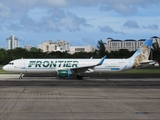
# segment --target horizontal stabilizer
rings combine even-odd
[[[155,61],[153,60],[147,60],[149,61],[141,62],[140,61],[139,66],[142,67],[143,67],[155,64]]]

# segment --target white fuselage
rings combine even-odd
[[[97,64],[100,60],[101,59],[17,59],[19,60],[14,60],[12,61],[8,64],[3,67],[3,69],[10,72],[25,73],[54,73],[58,71],[56,70],[69,70],[70,68],[74,68],[85,67]],[[120,71],[125,70],[132,69],[133,64],[133,60],[131,59],[105,59],[102,65],[94,67],[93,71],[91,72],[99,72],[97,73],[109,72]]]

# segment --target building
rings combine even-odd
[[[70,53],[71,54],[73,54],[77,52],[94,52],[95,50],[95,48],[90,45],[86,46],[70,46],[69,54]]]
[[[107,38],[106,43],[106,49],[108,52],[115,51],[119,51],[121,49],[128,49],[130,51],[134,51],[138,49],[140,45],[142,45],[145,40],[146,39],[137,40],[139,41],[131,39],[123,40],[115,40],[111,38]]]
[[[136,51],[139,47],[140,46],[142,45],[145,40],[146,39],[135,40],[131,39],[123,40],[115,40],[111,38],[107,38],[105,46],[106,47],[106,51],[110,52],[113,51],[119,51],[121,49],[128,49],[130,51]],[[153,43],[157,41],[160,47],[160,38],[156,36],[154,36],[153,38],[152,36],[153,42]]]
[[[155,42],[159,42],[158,43],[160,47],[160,38],[156,36],[153,36],[152,39],[153,39],[153,43]]]
[[[18,38],[17,38],[13,35],[12,35],[8,38],[6,38],[6,45],[7,43],[6,47],[7,45],[7,50],[12,49],[16,49],[14,48],[18,47]]]
[[[24,47],[26,48],[25,49],[29,51],[30,51],[33,46],[28,45]]]
[[[43,50],[43,52],[47,52],[58,51],[62,52],[66,51],[70,51],[69,50],[70,43],[63,40],[59,40],[55,42],[51,41],[53,40],[49,40],[44,42],[43,43],[38,45],[38,48]]]

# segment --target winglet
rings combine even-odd
[[[98,65],[102,65],[105,59],[106,59],[106,54],[97,65],[98,67]]]

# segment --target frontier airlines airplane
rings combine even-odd
[[[143,44],[133,55],[133,56],[127,59],[106,59],[106,56],[105,56],[101,59],[54,59],[19,59],[11,61],[11,62],[3,67],[3,70],[16,73],[20,73],[20,77],[18,78],[22,79],[22,74],[31,73],[47,73],[58,74],[56,75],[60,78],[63,78],[72,76],[76,76],[77,79],[83,79],[82,73],[93,73],[106,74],[107,72],[120,71],[132,69],[138,67],[143,67],[148,66],[155,63],[154,62],[153,60],[148,60],[152,44],[152,40],[151,39],[147,39]]]

